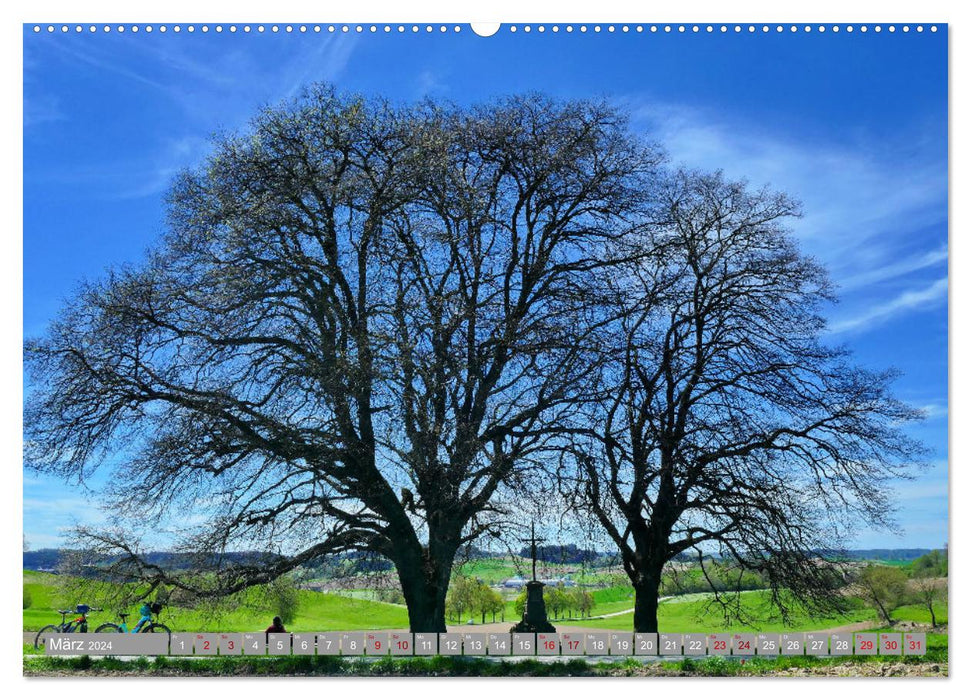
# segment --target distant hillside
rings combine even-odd
[[[65,557],[78,552],[74,550],[53,549],[29,550],[23,553],[23,569],[52,572],[57,570]],[[186,556],[179,553],[165,552],[147,552],[144,557],[148,562],[170,569],[177,570],[186,566],[189,560]],[[229,552],[220,556],[223,560],[233,562],[256,562],[272,560],[278,556],[270,553],[250,551],[251,552]],[[93,557],[86,556],[83,558],[94,563]]]
[[[913,549],[871,549],[849,550],[844,553],[849,559],[896,561],[894,560],[910,561],[929,553],[935,550],[929,549],[915,548]]]
[[[615,565],[620,563],[618,555],[600,552],[593,550],[580,548],[574,544],[554,545],[545,544],[537,546],[537,558],[542,561],[550,563],[568,564]],[[532,555],[530,546],[523,546],[518,553],[521,558],[528,558]]]
[[[367,553],[351,552],[327,557],[305,568],[324,575],[350,575],[386,571],[392,568],[391,562]],[[614,563],[615,555],[579,549],[572,545],[560,547],[538,547],[538,553],[541,560],[553,563],[572,563],[587,562],[596,566]],[[843,551],[842,556],[855,560],[876,560],[909,561],[933,551],[929,549],[907,548],[903,549],[864,549]],[[42,549],[23,552],[23,568],[38,571],[57,571],[63,555],[73,553],[69,550]],[[168,552],[150,552],[145,556],[149,562],[171,569],[185,568],[188,561],[184,554]],[[276,555],[263,552],[250,551],[246,552],[232,552],[221,555],[224,560],[235,562],[251,562],[273,559]],[[470,559],[491,556],[503,556],[479,550],[471,552]],[[528,556],[528,552],[522,552],[519,556]]]

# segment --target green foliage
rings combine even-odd
[[[596,595],[580,587],[575,587],[568,589],[558,586],[545,586],[544,591],[544,600],[549,618],[556,619],[566,616],[572,617],[576,616],[589,617],[592,611],[598,604],[598,599]],[[525,587],[514,601],[514,611],[517,617],[521,618],[524,612],[527,595]],[[628,598],[624,594],[622,606],[626,606]],[[612,593],[617,593],[612,589],[603,589]]]
[[[457,621],[464,621],[465,613],[471,613],[474,609],[478,588],[481,584],[476,579],[459,575],[453,579],[449,588],[446,599],[446,615]]]
[[[931,625],[936,627],[940,622],[938,618],[941,603],[946,602],[947,594],[947,579],[927,575],[920,575],[913,578],[911,582],[912,594],[911,598],[928,612]]]
[[[543,596],[547,611],[548,616],[556,620],[566,611],[568,600],[562,587],[556,586],[545,586]]]
[[[497,584],[507,579],[523,573],[523,565],[517,565],[517,561],[512,558],[506,557],[504,558],[486,558],[469,560],[456,567],[457,573],[462,576],[475,578],[489,584]]]
[[[522,618],[524,614],[527,597],[527,589],[524,587],[515,600],[514,605],[514,610],[518,618]]]
[[[144,582],[108,580],[91,578],[68,574],[49,575],[45,580],[51,583],[49,594],[51,607],[56,608],[71,608],[80,603],[85,603],[93,607],[102,608],[107,615],[115,616],[123,612],[135,612],[145,601],[160,601],[168,606],[171,602],[172,591],[164,586],[153,586]],[[64,570],[73,572],[83,570],[83,556],[76,554],[77,559],[61,565]],[[210,600],[205,602],[212,607],[224,606],[233,607],[237,604],[234,596],[222,600]],[[177,594],[175,604],[184,607],[201,603],[194,599],[181,600]]]
[[[881,566],[870,564],[865,567],[859,577],[859,587],[861,595],[878,610],[883,620],[888,624],[892,624],[891,611],[903,602],[907,595],[907,574],[900,568]]]
[[[454,578],[450,586],[446,599],[446,616],[458,622],[465,622],[465,613],[478,614],[483,624],[486,622],[486,617],[491,615],[494,622],[497,616],[505,617],[506,600],[489,586],[480,580],[460,575]]]
[[[914,560],[910,566],[911,572],[911,576],[915,578],[944,577],[948,577],[948,557],[946,552],[941,550],[933,550],[933,551],[923,555]]]
[[[23,621],[24,629],[39,629],[44,625],[59,621],[59,615],[57,620],[51,619],[56,609],[63,606],[64,601],[55,598],[57,589],[56,582],[57,577],[51,574],[42,573],[25,570],[23,574],[23,589],[31,598],[32,603],[31,607],[23,611]]]
[[[878,615],[870,603],[858,598],[847,599],[851,608],[847,614],[822,617],[799,613],[794,616],[792,627],[787,627],[773,614],[767,591],[753,591],[742,594],[743,611],[747,617],[760,619],[758,623],[726,625],[718,611],[709,607],[711,594],[696,594],[660,602],[659,621],[664,628],[684,632],[816,630],[857,622],[876,620]],[[287,626],[291,631],[358,630],[407,627],[407,613],[402,607],[375,601],[371,592],[353,591],[354,596],[298,590],[299,605],[296,620]],[[202,608],[166,607],[163,621],[176,631],[204,631],[249,632],[265,628],[276,612],[268,606],[265,593],[254,590],[239,597],[235,606],[214,613]],[[33,606],[23,612],[23,630],[36,630],[44,625],[61,621],[56,608],[70,606],[79,602],[60,598],[59,576],[24,571],[24,589],[32,594]],[[618,586],[591,591],[595,602],[594,614],[613,613],[632,608],[633,600],[630,587]],[[570,623],[578,626],[627,631],[632,629],[632,613],[596,619],[582,619]],[[909,601],[891,612],[894,619],[930,624],[931,619],[928,607]],[[514,600],[504,601],[506,620],[521,619],[526,596],[524,589]],[[948,624],[948,609],[946,599],[934,603],[937,624]],[[116,610],[112,609],[102,613],[92,613],[91,618],[96,624],[116,620]],[[474,612],[472,608],[464,608],[464,620],[449,613],[452,622],[465,622]],[[96,607],[103,607],[103,600],[90,598],[85,601]],[[576,595],[576,589],[567,589],[571,595]]]
[[[617,584],[604,588],[594,589],[593,593],[598,609],[613,604],[621,609],[633,607],[634,601],[634,591],[632,587],[625,576],[622,584]]]
[[[405,605],[405,599],[402,591],[397,588],[382,588],[376,590],[375,599],[381,602],[397,605]]]
[[[277,614],[285,625],[290,624],[295,620],[300,606],[300,598],[298,590],[292,576],[286,575],[279,577],[267,586],[267,591],[271,610],[276,610]]]
[[[484,584],[481,584],[478,590],[478,594],[475,601],[475,609],[481,616],[482,621],[484,624],[487,615],[491,615],[494,622],[497,615],[504,615],[505,607],[505,601],[500,594]]]
[[[32,606],[33,600],[31,593],[25,585],[23,589],[23,609],[26,610]]]
[[[676,566],[668,568],[663,575],[659,592],[661,596],[681,595],[695,593],[708,593],[712,592],[760,590],[768,587],[764,578],[758,573],[741,569],[737,566],[724,564],[712,561],[705,561],[704,570],[698,565],[683,567]]]
[[[569,594],[572,605],[572,609],[576,611],[581,617],[589,617],[593,609],[596,605],[596,601],[592,593],[579,587],[570,590]]]

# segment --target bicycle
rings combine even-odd
[[[109,622],[101,625],[94,631],[98,633],[166,633],[171,640],[171,630],[165,625],[153,618],[158,616],[163,608],[162,603],[144,604],[140,611],[142,618],[131,630],[126,623],[130,613],[119,613],[121,625]]]
[[[35,638],[34,645],[35,649],[42,649],[46,643],[47,636],[54,634],[75,633],[73,632],[88,633],[88,628],[87,613],[94,611],[103,611],[99,608],[93,608],[84,604],[78,604],[74,610],[58,610],[62,617],[61,623],[56,625],[47,625],[40,629]],[[77,614],[80,616],[68,622],[65,617],[71,614]]]

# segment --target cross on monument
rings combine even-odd
[[[536,537],[535,530],[535,521],[531,525],[531,538],[522,542],[529,542],[531,551],[533,580],[526,583],[526,591],[527,595],[523,613],[523,619],[511,628],[511,632],[519,633],[556,632],[556,628],[548,621],[543,594],[544,584],[537,580],[536,564],[537,560],[537,544],[546,540]]]
[[[547,541],[544,539],[538,539],[535,534],[535,522],[531,522],[531,538],[528,540],[520,540],[531,544],[532,574],[532,579],[533,581],[537,580],[536,570],[537,556],[537,543],[541,543]]]

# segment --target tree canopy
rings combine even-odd
[[[563,452],[561,476],[577,505],[593,515],[619,550],[636,591],[635,630],[657,631],[657,598],[663,565],[682,554],[695,553],[703,572],[715,553],[742,571],[759,571],[771,588],[776,606],[786,615],[793,605],[825,607],[838,601],[831,593],[842,577],[818,552],[839,547],[842,537],[861,522],[893,527],[888,485],[892,478],[909,476],[923,449],[903,432],[900,425],[921,415],[891,396],[892,371],[872,371],[852,364],[848,349],[825,344],[822,306],[834,297],[825,269],[800,251],[786,224],[800,212],[796,203],[784,194],[752,189],[721,174],[680,171],[668,179],[659,194],[662,216],[643,243],[651,254],[615,268],[603,283],[616,290],[617,320],[598,373],[599,398],[587,403],[570,449]],[[717,595],[729,613],[741,614],[738,596]]]
[[[25,460],[29,467],[83,481],[98,468],[112,471],[107,495],[118,527],[80,529],[83,544],[105,552],[106,574],[200,596],[227,595],[336,553],[368,550],[394,563],[414,631],[444,631],[447,589],[458,549],[498,532],[509,505],[535,491],[549,465],[556,464],[567,507],[588,512],[616,545],[636,592],[635,629],[654,631],[663,564],[687,553],[720,553],[734,571],[759,571],[784,612],[789,599],[822,605],[839,580],[818,552],[830,549],[850,522],[890,525],[887,481],[906,474],[921,452],[900,426],[919,415],[891,394],[892,372],[856,367],[846,349],[827,345],[822,307],[835,297],[824,268],[802,253],[786,225],[800,210],[790,197],[711,173],[663,169],[660,150],[630,130],[623,112],[603,101],[556,101],[541,95],[514,96],[470,108],[431,102],[401,106],[316,85],[295,100],[261,111],[245,131],[217,137],[206,161],[176,178],[169,196],[166,234],[145,259],[82,286],[44,335],[26,342]],[[176,549],[195,559],[184,572],[147,560],[142,538],[181,515]],[[234,548],[261,553],[242,560],[223,556]]]
[[[114,463],[111,491],[119,528],[81,531],[86,543],[113,553],[113,572],[214,596],[259,583],[327,554],[360,548],[380,553],[395,563],[415,631],[444,631],[445,594],[456,549],[490,531],[497,491],[518,478],[578,404],[606,330],[596,282],[602,269],[633,253],[625,241],[642,230],[660,155],[629,132],[622,114],[602,102],[557,102],[539,95],[517,96],[470,108],[436,104],[398,106],[314,86],[296,101],[262,111],[244,132],[219,137],[204,164],[181,174],[170,191],[167,234],[144,263],[122,267],[82,287],[44,336],[25,343],[31,389],[25,413],[26,462],[34,468],[82,480],[108,460]],[[144,561],[138,536],[181,511],[188,518],[179,550],[201,553],[193,579]],[[235,546],[275,554],[250,565],[224,561],[217,554]]]

